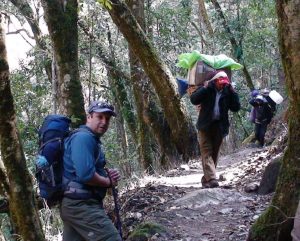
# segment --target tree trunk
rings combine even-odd
[[[214,32],[209,20],[208,15],[206,9],[204,0],[198,0],[198,6],[200,18],[200,25],[203,22],[205,25],[208,32],[210,36],[213,36],[213,32]],[[200,27],[201,29],[201,26]]]
[[[7,178],[7,176],[5,171],[1,166],[0,168],[0,194],[2,197],[6,197],[9,192],[9,184]],[[0,165],[3,166],[4,166],[3,162],[0,158]]]
[[[290,103],[289,108],[289,115],[293,118],[289,118],[288,137],[288,146],[284,155],[282,167],[278,178],[276,190],[270,206],[260,217],[251,228],[248,239],[250,241],[288,241],[292,240],[290,233],[293,227],[293,219],[289,217],[294,217],[299,202],[300,178],[300,163],[299,159],[300,153],[300,81],[300,37],[299,33],[300,19],[300,5],[298,0],[282,1],[284,0],[277,0],[277,12],[279,20],[279,42],[282,62],[283,64]]]
[[[57,65],[57,81],[58,111],[60,114],[64,114],[72,118],[74,126],[76,126],[85,122],[85,118],[84,103],[81,84],[79,79],[78,60],[78,30],[77,26],[78,16],[78,4],[77,0],[59,1],[61,0],[42,0],[45,18],[53,46],[55,58]]]
[[[0,24],[0,142],[1,154],[9,182],[9,186],[10,212],[14,217],[16,224],[17,230],[24,240],[35,241],[44,240],[42,229],[37,210],[35,206],[35,197],[33,191],[33,186],[27,169],[25,156],[24,155],[18,132],[12,94],[11,93],[9,77],[9,67],[7,62],[7,58],[5,42],[5,35],[2,26]],[[0,16],[0,20],[2,25],[1,16]]]
[[[152,155],[148,150],[146,155],[146,149],[142,143],[148,138],[153,138],[148,136],[149,134],[143,133],[138,137],[137,128],[139,124],[137,118],[134,113],[133,107],[129,99],[126,88],[134,79],[131,78],[117,66],[115,58],[108,58],[101,43],[95,36],[91,34],[88,28],[83,21],[79,21],[79,26],[84,33],[96,42],[97,46],[97,55],[106,67],[108,74],[111,88],[117,104],[120,106],[120,110],[129,128],[131,136],[136,144],[139,144],[139,152],[141,156],[145,155],[145,160],[148,155]],[[171,140],[169,128],[161,113],[152,100],[154,94],[149,95],[149,88],[149,84],[147,81],[147,86],[141,87],[142,79],[138,78],[137,83],[133,85],[135,100],[138,106],[144,106],[141,111],[137,110],[140,115],[141,120],[151,127],[151,131],[159,145],[160,164],[167,165],[168,162],[174,163],[174,160],[179,160],[175,145],[169,140]],[[146,146],[150,147],[151,146],[148,141]],[[114,56],[114,54],[110,52],[109,56]],[[146,170],[148,165],[143,165]],[[110,35],[108,31],[108,39],[110,39]],[[110,43],[110,49],[114,48]],[[145,125],[143,128],[149,129]],[[141,161],[143,163],[148,163],[145,161]],[[140,159],[144,160],[144,158]]]
[[[180,150],[180,154],[182,154],[183,159],[187,161],[189,158],[193,158],[199,154],[199,150],[196,131],[183,105],[180,101],[178,94],[175,90],[175,80],[170,71],[160,58],[152,46],[134,17],[125,3],[119,0],[111,0],[112,8],[108,10],[114,22],[127,40],[134,53],[139,59],[146,73],[150,79],[154,87],[159,99],[167,121],[170,126],[171,134],[178,150]]]
[[[142,67],[139,61],[134,54],[130,46],[129,47],[129,58],[131,74],[131,78],[137,111],[138,120],[138,129],[139,151],[140,161],[144,170],[153,175],[154,168],[153,170],[154,157],[151,150],[151,139],[150,131],[146,124],[144,120],[144,111],[146,111],[149,100],[146,97],[145,92],[150,90],[146,90],[145,87],[149,81],[142,70]],[[145,30],[144,15],[144,0],[127,0],[126,2],[143,30]]]
[[[130,104],[127,98],[127,95],[125,87],[121,78],[120,80],[119,77],[114,75],[114,74],[109,68],[108,70],[107,68],[109,85],[111,86],[112,93],[114,101],[116,104],[116,110],[118,115],[116,119],[116,126],[118,139],[120,144],[121,144],[123,153],[123,159],[127,159],[127,153],[128,143],[126,133],[124,126],[124,119],[122,114],[121,116],[121,108],[126,109],[123,107],[128,106],[123,103],[126,102],[126,104]],[[110,59],[111,63],[115,63],[115,55],[111,39],[111,34],[109,28],[108,30],[108,39],[110,51]],[[133,131],[133,136],[132,134],[133,139],[137,144],[136,131]],[[126,172],[127,176],[130,176],[130,173]],[[129,111],[132,111],[131,107]],[[122,99],[120,97],[121,95]],[[125,165],[127,164],[126,162]]]
[[[121,158],[123,159],[127,159],[127,154],[128,144],[127,137],[124,125],[124,119],[120,112],[120,106],[117,104],[115,109],[118,116],[116,119],[115,124],[116,122],[116,126],[118,141],[121,145],[123,154]]]
[[[144,138],[144,145],[140,146],[149,152],[151,152],[149,142],[153,142],[150,137],[154,136],[159,148],[157,151],[159,162],[159,166],[165,168],[177,163],[181,159],[172,138],[169,126],[162,111],[159,108],[159,102],[153,90],[153,87],[142,69],[142,67],[138,59],[130,48],[130,54],[129,52],[132,74],[132,78],[134,90],[136,96],[136,100],[140,115],[142,125],[147,124],[149,128],[142,126],[142,130],[150,130],[153,135],[149,135],[149,133],[139,133],[143,138],[147,137],[148,141]],[[144,1],[138,0],[127,1],[129,7],[136,18],[140,26],[145,30]],[[148,159],[148,163],[145,159],[144,166],[146,170],[153,164]]]

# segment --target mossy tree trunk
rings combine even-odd
[[[154,156],[152,155],[151,146],[152,136],[150,135],[150,131],[144,120],[143,114],[146,109],[147,104],[148,100],[146,98],[145,91],[149,91],[149,89],[145,90],[146,86],[148,86],[148,81],[149,81],[142,70],[141,64],[134,54],[130,46],[129,47],[129,60],[130,64],[131,78],[136,106],[138,119],[138,128],[139,150],[139,156],[143,169],[152,174],[154,169],[153,170]],[[144,18],[144,0],[127,0],[126,2],[130,8],[133,14],[142,28],[145,29]]]
[[[9,188],[8,192],[9,200],[9,209],[15,223],[18,234],[22,236],[23,240],[34,241],[45,240],[43,234],[41,225],[35,203],[35,196],[33,190],[33,186],[27,169],[25,156],[24,155],[17,128],[16,117],[13,101],[13,97],[10,89],[9,72],[5,42],[5,36],[1,23],[0,26],[0,141],[1,155],[6,171],[9,183]]]
[[[115,68],[107,68],[108,76],[110,84],[114,97],[122,115],[126,120],[132,137],[134,142],[138,145],[138,135],[136,130],[138,123],[137,117],[136,117],[133,104],[130,102],[129,97],[127,85],[130,81],[130,77],[128,75],[128,79],[124,78],[112,69],[117,68],[117,62],[115,58],[115,54],[113,45],[111,37],[111,33],[108,28],[108,39],[110,51],[110,56],[109,61],[110,65],[115,66]]]
[[[270,206],[259,218],[251,228],[248,239],[248,241],[288,241],[292,240],[290,233],[293,227],[293,219],[287,217],[294,217],[299,202],[300,196],[300,142],[300,69],[300,5],[298,0],[277,0],[276,5],[279,23],[279,43],[282,61],[284,69],[289,98],[290,102],[289,107],[289,111],[288,132],[288,147],[284,154],[282,167],[278,178],[276,190]]]
[[[132,105],[128,101],[126,89],[122,79],[118,76],[113,73],[110,68],[107,68],[108,78],[109,84],[111,88],[112,97],[115,103],[116,110],[118,114],[116,120],[116,126],[118,139],[120,144],[121,144],[122,148],[123,155],[122,155],[121,159],[127,159],[127,154],[128,142],[124,124],[124,120],[123,115],[125,116],[128,114],[125,112],[129,111],[133,113]],[[112,42],[110,29],[108,28],[107,36],[109,44],[110,54],[110,63],[116,66],[115,54]],[[137,143],[136,131],[132,128],[133,131],[131,133],[133,141]],[[124,170],[127,176],[131,175],[127,170],[130,168],[127,168],[127,163],[124,163]],[[131,127],[134,123],[130,120],[129,124]]]
[[[47,24],[53,47],[57,70],[57,93],[56,93],[58,108],[58,112],[72,117],[74,127],[85,122],[85,118],[84,103],[81,84],[79,79],[78,60],[78,29],[77,25],[78,19],[78,0],[72,0],[64,1],[56,0],[42,0],[42,4],[43,6],[45,19]]]
[[[129,132],[135,144],[139,143],[138,142],[137,132],[136,128],[138,124],[137,123],[137,118],[135,114],[134,108],[128,97],[128,95],[126,89],[126,80],[122,79],[121,77],[116,75],[114,71],[111,71],[111,69],[107,69],[108,73],[108,77],[112,80],[110,82],[113,94],[114,94],[115,101],[116,101],[119,107],[120,112],[125,120],[129,129]]]
[[[176,146],[173,141],[168,123],[166,120],[164,115],[159,107],[159,102],[149,79],[145,74],[139,60],[135,55],[132,49],[129,47],[129,54],[131,67],[133,88],[135,93],[138,112],[140,119],[140,137],[144,142],[141,141],[141,149],[143,149],[148,159],[144,158],[143,165],[146,170],[153,164],[153,160],[150,160],[151,157],[150,152],[152,151],[149,143],[153,142],[152,138],[154,137],[158,145],[158,149],[156,155],[159,161],[159,165],[164,168],[170,166],[179,161],[180,158]],[[141,27],[145,31],[144,1],[140,0],[127,0],[127,4]],[[149,131],[151,131],[151,136],[149,132]]]
[[[183,159],[187,161],[189,158],[193,158],[199,154],[199,150],[196,131],[188,114],[184,106],[180,101],[178,93],[175,90],[175,80],[168,67],[164,64],[139,25],[128,7],[123,1],[117,0],[111,0],[111,4],[112,8],[108,10],[114,22],[127,40],[135,56],[138,57],[145,72],[153,85],[160,102],[162,108],[166,119],[170,127],[172,139],[176,144],[176,147],[182,155]]]

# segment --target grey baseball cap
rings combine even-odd
[[[114,111],[114,107],[110,104],[104,101],[93,101],[90,105],[88,109],[88,113],[96,112],[99,113],[105,113],[103,112],[109,113],[113,116],[116,116],[116,113]]]

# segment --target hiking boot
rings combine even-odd
[[[209,188],[208,185],[208,180],[207,182],[204,176],[202,176],[201,181],[202,187],[205,188]]]
[[[202,176],[201,180],[202,186],[204,183],[208,183],[207,182],[204,176]]]
[[[217,180],[215,179],[211,179],[210,181],[202,183],[202,187],[205,188],[214,188],[219,186],[219,184]]]
[[[215,179],[213,179],[208,182],[208,183],[211,189],[212,188],[219,187],[219,184],[217,180]]]
[[[264,147],[264,145],[260,143],[256,143],[256,148],[260,148],[260,149]]]
[[[255,142],[257,143],[250,143],[249,146],[251,148],[262,148],[265,146],[260,144],[261,143]]]
[[[206,183],[202,183],[202,188],[210,188],[208,184],[208,182],[204,182]]]

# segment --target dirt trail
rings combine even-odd
[[[239,241],[245,240],[250,226],[269,203],[271,195],[260,196],[253,193],[244,193],[245,186],[259,183],[264,168],[269,162],[271,158],[270,152],[270,148],[259,149],[251,148],[245,148],[235,153],[221,157],[218,167],[218,172],[217,177],[221,175],[220,188],[210,189],[202,189],[200,180],[203,174],[200,161],[195,161],[176,169],[170,171],[164,176],[154,177],[152,176],[144,178],[145,185],[141,187],[126,192],[122,197],[123,206],[122,207],[124,223],[128,232],[131,230],[139,223],[148,221],[157,223],[165,227],[167,232],[163,235],[154,235],[147,240],[205,241],[209,240],[224,241],[232,240]]]

